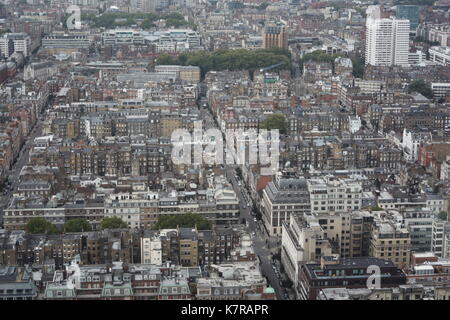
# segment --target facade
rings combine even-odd
[[[430,60],[439,64],[444,65],[450,65],[450,47],[435,46],[431,46],[429,50]]]
[[[319,264],[306,264],[302,266],[299,277],[298,290],[300,299],[305,300],[316,300],[319,292],[326,288],[337,288],[341,287],[352,288],[367,288],[368,279],[372,272],[368,270],[369,266],[379,266],[381,273],[381,287],[394,287],[406,284],[406,277],[405,273],[391,262],[383,259],[371,258],[358,258],[338,259],[334,257],[322,257],[322,262]]]
[[[377,221],[371,232],[371,239],[369,253],[371,257],[389,260],[393,262],[397,267],[402,268],[408,267],[410,263],[411,247],[411,237],[408,230],[389,221]]]
[[[430,84],[432,85],[431,86],[434,98],[439,98],[448,97],[450,94],[450,82],[436,83],[434,82]]]
[[[30,36],[25,33],[6,33],[0,37],[0,52],[5,58],[9,58],[11,56],[15,53],[22,53],[26,58],[31,52],[31,40]]]
[[[102,44],[106,46],[134,45],[139,45],[144,44],[144,38],[140,31],[131,30],[123,29],[112,30],[106,31],[102,33]]]
[[[84,49],[88,49],[90,46],[92,41],[88,35],[82,33],[76,34],[54,33],[47,35],[42,38],[42,48],[46,49],[50,53],[70,53]]]
[[[324,256],[328,256],[332,254],[332,248],[330,242],[327,238],[323,229],[316,218],[309,216],[304,218],[297,215],[292,215],[290,221],[283,221],[281,248],[281,261],[284,267],[286,274],[290,280],[297,284],[298,280],[299,270],[302,264],[320,261],[320,257]]]
[[[393,18],[381,18],[380,7],[378,6],[371,6],[367,9],[366,32],[366,57],[365,61],[366,65],[381,66],[403,65],[404,66],[408,65],[409,43],[409,37],[410,25],[409,20],[405,20]]]
[[[311,212],[319,215],[324,214],[330,214],[344,212],[348,212],[352,210],[358,210],[361,208],[362,200],[362,186],[360,182],[350,179],[343,179],[331,176],[324,176],[326,177],[308,179],[308,189],[310,193]]]
[[[419,11],[420,7],[416,5],[397,5],[396,8],[396,18],[401,19],[405,19],[410,21],[410,27],[411,31],[415,33],[416,30],[419,24]]]
[[[262,219],[266,228],[271,236],[272,235],[281,236],[282,223],[285,221],[289,222],[292,215],[302,215],[310,211],[310,206],[309,195],[307,187],[306,180],[303,178],[286,179],[278,176],[276,180],[269,182],[265,189],[263,191],[261,209],[262,207]]]
[[[288,38],[287,31],[285,26],[281,24],[273,24],[273,23],[266,26],[263,31],[262,36],[263,40],[262,45],[264,49],[275,47],[280,48],[287,49],[288,43]]]

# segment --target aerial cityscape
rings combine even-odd
[[[0,300],[240,300],[269,302],[279,300],[450,300],[450,0],[0,0]],[[223,310],[195,309],[190,305],[182,314],[217,313]],[[252,310],[253,314],[267,314],[267,304]],[[236,305],[236,312],[250,312]]]

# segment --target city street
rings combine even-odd
[[[38,118],[37,122],[30,133],[20,151],[18,157],[15,162],[11,169],[7,180],[11,183],[9,191],[8,191],[0,196],[0,223],[3,219],[3,209],[7,206],[9,202],[13,192],[17,189],[19,182],[19,176],[21,171],[23,167],[27,165],[29,157],[29,153],[34,141],[34,139],[42,134],[42,121]]]
[[[277,299],[282,300],[284,299],[284,290],[280,284],[280,282],[272,266],[271,259],[271,252],[267,245],[268,236],[260,220],[256,222],[251,214],[252,208],[253,206],[251,200],[248,196],[244,196],[245,189],[241,184],[241,188],[238,184],[235,174],[235,169],[231,166],[226,166],[226,176],[231,182],[240,204],[240,213],[241,219],[244,217],[248,224],[249,233],[254,234],[253,240],[255,253],[259,256],[261,263],[261,270],[263,275],[267,278],[269,283],[276,293]],[[250,201],[250,205],[248,207],[246,198]],[[245,203],[245,208],[243,207]]]

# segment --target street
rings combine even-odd
[[[233,166],[227,165],[225,168],[226,176],[231,182],[240,204],[240,217],[245,219],[248,223],[248,229],[250,234],[255,233],[253,240],[254,249],[261,262],[261,273],[267,278],[270,285],[275,291],[278,300],[283,300],[285,292],[279,282],[280,282],[272,266],[271,259],[271,252],[267,245],[268,236],[260,221],[256,222],[251,214],[252,208],[253,207],[251,198],[244,196],[245,189],[243,186],[239,187],[235,174],[235,170]],[[250,201],[249,206],[247,206],[247,199]]]
[[[3,219],[3,210],[8,204],[14,191],[18,189],[17,188],[19,183],[19,176],[21,171],[23,167],[27,165],[29,158],[29,154],[35,138],[41,135],[42,131],[42,121],[38,118],[37,122],[26,139],[25,142],[20,151],[18,157],[12,167],[8,176],[8,180],[10,183],[10,189],[0,196],[0,223]]]

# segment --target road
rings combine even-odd
[[[285,289],[280,285],[280,281],[277,276],[272,266],[271,259],[272,254],[268,246],[271,242],[269,237],[261,221],[255,221],[255,217],[251,214],[253,206],[252,200],[244,186],[242,180],[241,182],[236,177],[236,165],[231,165],[224,165],[225,175],[229,181],[230,181],[238,199],[240,207],[240,219],[244,218],[248,225],[247,229],[252,236],[254,250],[256,255],[259,257],[261,264],[261,269],[262,275],[266,277],[270,286],[274,289],[278,300],[284,300]],[[208,102],[203,98],[200,102],[201,109],[205,111],[202,116],[207,128],[216,127],[218,126],[213,120],[213,116],[210,109],[201,107]],[[242,184],[239,187],[239,182]]]
[[[11,169],[9,174],[8,179],[11,185],[10,190],[0,196],[0,221],[4,220],[3,219],[3,210],[8,204],[11,198],[14,191],[17,190],[19,183],[19,176],[22,169],[28,163],[30,150],[33,144],[35,138],[42,134],[42,121],[38,118],[36,125],[33,127],[19,153],[18,157],[16,161],[13,165]]]
[[[285,290],[280,285],[280,281],[277,277],[271,263],[271,252],[267,245],[268,236],[260,220],[255,223],[254,218],[251,214],[252,208],[252,201],[248,194],[243,186],[239,186],[235,174],[235,167],[228,165],[225,168],[226,176],[231,183],[240,203],[240,217],[245,219],[248,223],[248,228],[250,233],[254,233],[253,242],[255,253],[259,256],[261,263],[261,270],[263,275],[267,278],[269,283],[274,290],[278,299],[283,301]],[[248,207],[246,201],[250,202]]]

